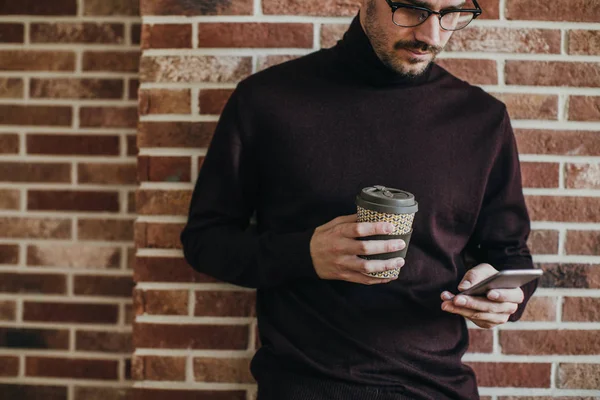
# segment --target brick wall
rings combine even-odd
[[[355,13],[357,1],[311,0],[244,0],[226,1],[142,0],[142,43],[139,142],[140,189],[137,199],[139,217],[136,229],[137,256],[133,372],[139,399],[252,399],[256,389],[248,370],[248,361],[257,348],[252,291],[217,282],[184,266],[178,235],[185,222],[191,191],[212,133],[226,99],[239,80],[264,67],[335,44]],[[471,329],[472,345],[465,359],[476,371],[485,400],[548,399],[552,398],[591,399],[600,392],[600,150],[600,19],[600,2],[593,0],[481,0],[486,16],[455,36],[439,63],[506,102],[512,117],[522,162],[525,193],[533,222],[530,243],[536,264],[548,271],[522,322],[491,330]]]
[[[0,0],[0,399],[89,400],[121,400],[129,398],[130,376],[132,301],[132,265],[134,261],[133,227],[136,172],[137,75],[139,59],[139,6],[134,0]]]

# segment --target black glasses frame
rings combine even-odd
[[[439,12],[429,9],[425,7],[402,3],[396,2],[390,0],[386,0],[388,4],[392,10],[392,21],[396,26],[406,27],[401,25],[396,24],[394,20],[394,14],[398,9],[403,8],[411,9],[416,10],[423,11],[428,13],[427,17],[423,21],[416,25],[410,26],[408,27],[415,27],[420,25],[423,23],[433,14],[437,15],[439,20],[440,26],[442,29],[450,31],[454,31],[454,30],[446,29],[441,25],[441,18],[445,15],[452,13],[461,12],[470,12],[474,14],[472,19],[469,23],[476,18],[482,14],[482,10],[476,0],[472,0],[476,8],[477,9],[459,9],[443,10]],[[462,29],[468,25],[468,24],[463,27],[455,30],[458,30]]]

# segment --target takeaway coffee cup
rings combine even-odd
[[[375,235],[361,238],[358,240],[379,240],[402,239],[406,242],[406,247],[400,251],[364,256],[359,256],[366,259],[377,259],[382,260],[406,256],[411,235],[412,235],[412,227],[415,214],[418,210],[418,204],[413,194],[402,190],[387,187],[379,185],[363,188],[356,197],[356,201],[358,218],[358,222],[388,222],[394,224],[395,229],[392,233],[384,235]],[[382,278],[394,278],[398,276],[400,269],[395,269],[381,272],[366,274],[370,276]]]

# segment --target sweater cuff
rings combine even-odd
[[[287,265],[286,269],[289,277],[298,278],[319,278],[315,270],[310,252],[310,243],[314,232],[314,228],[305,231],[285,234],[280,237],[279,247],[282,252],[281,257],[285,260]]]

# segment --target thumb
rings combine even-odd
[[[476,266],[469,270],[465,275],[459,284],[457,288],[461,291],[463,291],[491,276],[498,272],[494,267],[487,263],[483,263]]]

